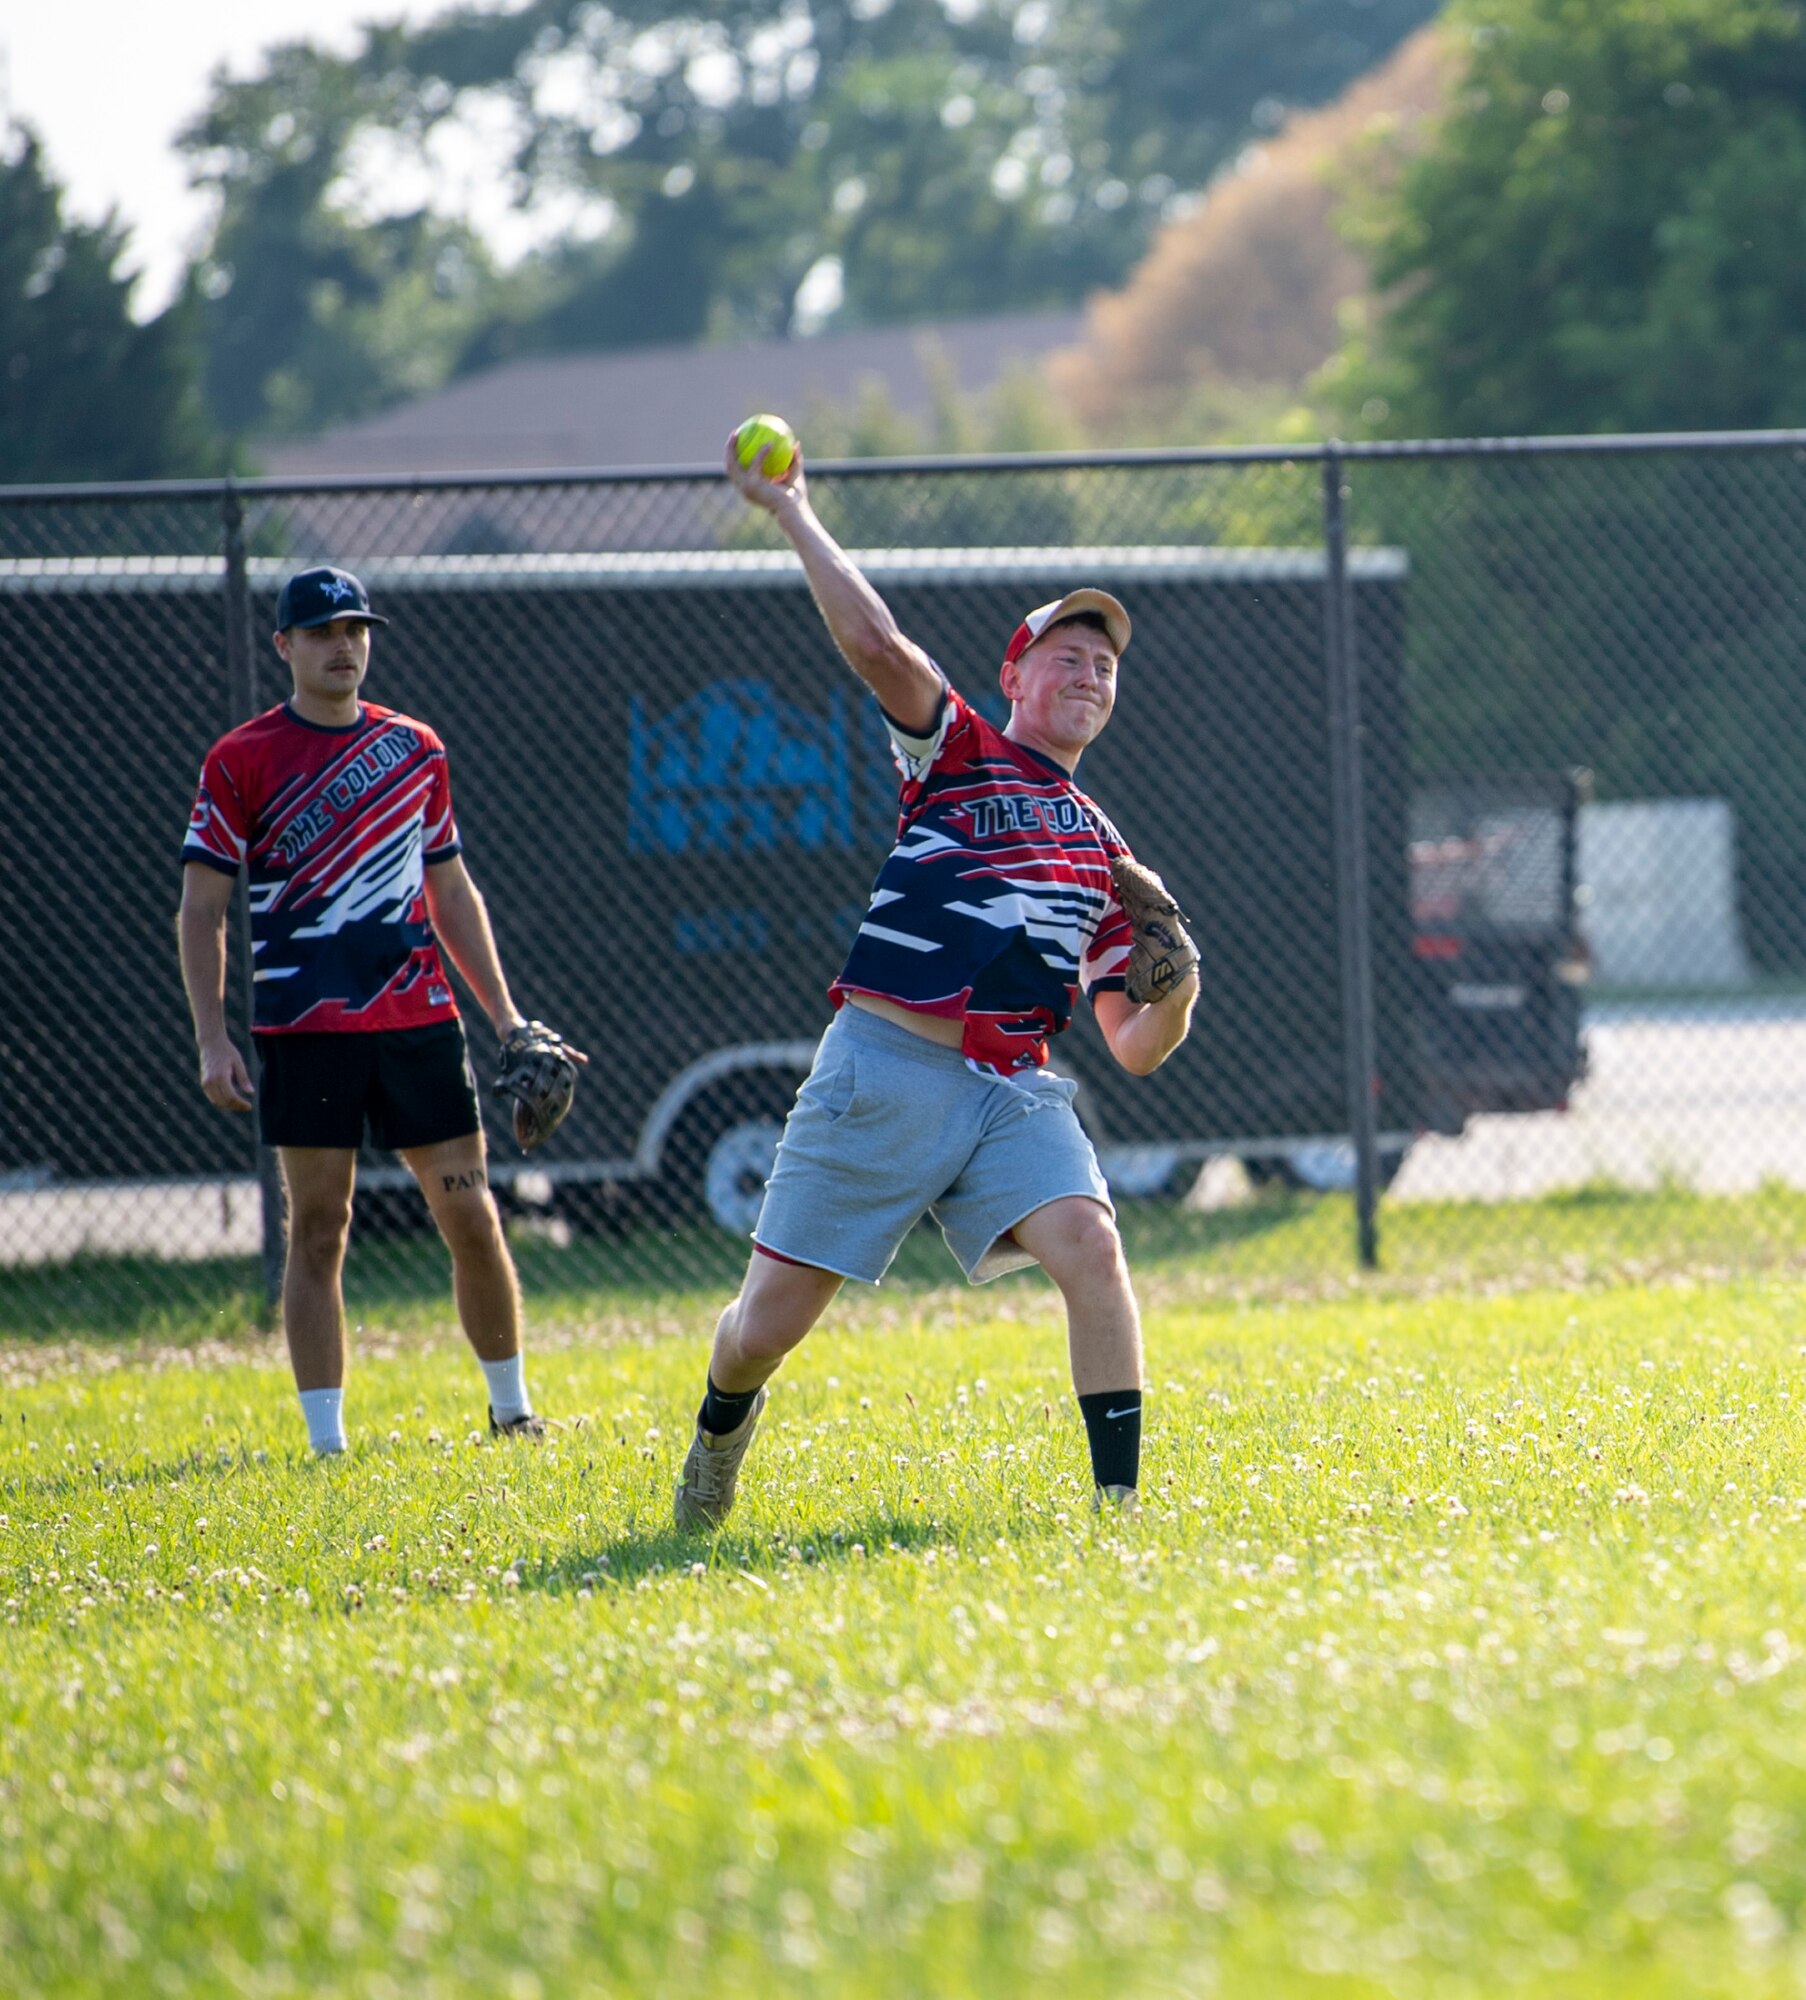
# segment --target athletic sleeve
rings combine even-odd
[[[423,728],[421,732],[431,758],[431,772],[423,817],[423,860],[429,865],[450,860],[462,851],[453,807],[447,755],[443,744],[436,734]]]
[[[938,762],[964,753],[966,737],[971,733],[974,710],[949,686],[943,673],[941,699],[933,729],[926,736],[911,733],[886,711],[880,710],[892,743],[894,758],[906,784],[920,786]]]
[[[236,876],[245,860],[250,832],[250,816],[242,777],[220,744],[216,744],[205,760],[182,850],[183,862],[199,862],[229,876]]]

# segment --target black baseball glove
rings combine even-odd
[[[501,1044],[500,1063],[494,1086],[497,1095],[513,1099],[512,1121],[515,1139],[523,1151],[529,1151],[547,1139],[568,1114],[573,1101],[579,1067],[588,1059],[543,1023],[530,1020],[513,1028]]]
[[[1139,1004],[1158,1002],[1174,992],[1199,965],[1199,953],[1186,929],[1182,913],[1158,875],[1124,854],[1110,860],[1115,891],[1133,932],[1125,983],[1128,999]]]

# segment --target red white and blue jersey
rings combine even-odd
[[[1077,993],[1123,989],[1132,931],[1112,888],[1110,858],[1130,851],[1111,823],[1056,761],[1006,737],[948,687],[932,734],[916,738],[885,717],[902,777],[898,838],[875,882],[867,914],[831,993],[837,1007],[850,992],[876,995],[927,1014],[965,1020],[962,1053],[980,1073],[1004,1075],[1046,1063],[1049,1037],[1069,1025]]]
[[[306,722],[285,702],[223,736],[207,754],[182,856],[230,875],[247,868],[254,968],[253,1028],[259,1033],[370,1031],[421,1027],[456,1018],[458,1011],[426,909],[424,867],[459,854],[444,745],[430,727],[385,707],[361,703],[358,723],[337,729]]]

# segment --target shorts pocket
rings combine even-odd
[[[857,1089],[856,1063],[853,1053],[848,1050],[827,1068],[813,1073],[805,1084],[799,1100],[830,1123],[839,1123],[853,1107]]]

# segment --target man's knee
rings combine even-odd
[[[808,1330],[806,1326],[799,1327],[771,1311],[760,1311],[756,1303],[750,1308],[743,1295],[734,1301],[723,1315],[723,1325],[736,1351],[744,1361],[775,1362],[783,1359],[801,1340]]]
[[[804,1339],[841,1284],[838,1276],[815,1268],[764,1259],[756,1253],[745,1285],[722,1314],[717,1333],[717,1346],[734,1352],[744,1361],[776,1365]]]
[[[505,1254],[505,1239],[498,1209],[490,1192],[483,1187],[455,1201],[440,1203],[435,1212],[435,1219],[442,1235],[454,1257],[490,1257]]]
[[[1057,1215],[1049,1216],[1038,1234],[1039,1260],[1050,1277],[1063,1288],[1071,1284],[1126,1277],[1126,1263],[1115,1219],[1100,1203],[1078,1197],[1061,1205]]]
[[[342,1200],[313,1200],[291,1209],[288,1221],[289,1254],[313,1268],[334,1268],[343,1261],[351,1222],[351,1203],[348,1195]]]

